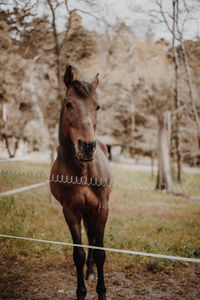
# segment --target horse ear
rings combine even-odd
[[[97,73],[95,77],[91,82],[90,84],[92,85],[94,89],[96,89],[99,83],[99,77],[98,79],[99,73]]]
[[[72,66],[70,65],[68,66],[67,66],[64,76],[64,82],[67,88],[70,88],[71,87],[74,80],[74,76],[72,70]]]

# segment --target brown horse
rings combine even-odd
[[[59,146],[57,150],[57,157],[53,165],[51,172],[51,178],[62,178],[62,180],[52,180],[50,184],[52,195],[62,204],[64,216],[69,227],[74,244],[81,244],[81,221],[83,220],[86,231],[88,237],[89,245],[94,246],[103,247],[104,232],[108,214],[108,201],[112,186],[112,173],[107,158],[107,150],[105,145],[95,140],[95,134],[97,119],[97,112],[100,107],[97,102],[96,88],[98,84],[98,73],[91,83],[75,80],[73,74],[71,65],[65,70],[64,80],[66,87],[66,93],[61,110],[59,128]],[[98,299],[102,300],[106,299],[106,290],[104,282],[104,273],[103,269],[105,258],[105,250],[89,249],[86,264],[87,265],[86,278],[94,277],[93,265],[96,264],[98,277],[96,290],[98,294]],[[73,257],[77,273],[77,299],[81,300],[85,298],[87,292],[85,287],[83,271],[86,259],[84,251],[82,247],[74,247]],[[63,178],[72,178],[72,183],[66,179],[64,182]]]

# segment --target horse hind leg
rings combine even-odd
[[[87,267],[86,274],[86,280],[94,280],[95,278],[94,266],[93,249],[89,248],[88,250],[88,254],[86,263]],[[94,245],[94,240],[95,242],[94,235],[94,234],[92,226],[91,226],[87,217],[85,217],[84,220],[84,226],[87,234],[88,240],[89,245],[92,246]]]
[[[104,281],[104,267],[105,259],[106,255],[104,250],[96,249],[95,248],[93,254],[95,263],[97,268],[98,278],[97,282],[96,291],[98,294],[98,300],[106,300],[106,289]],[[106,202],[104,205],[104,211],[96,217],[95,240],[95,246],[103,248],[104,246],[104,237],[105,227],[108,215],[108,206],[106,210]]]

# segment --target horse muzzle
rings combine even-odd
[[[88,162],[93,160],[94,155],[96,148],[96,141],[95,141],[88,143],[80,139],[78,141],[78,148],[77,155],[80,161]]]

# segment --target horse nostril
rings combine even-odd
[[[78,146],[80,150],[86,153],[90,153],[94,152],[94,151],[96,147],[96,141],[89,143],[87,143],[79,139],[78,142]]]
[[[89,151],[92,152],[95,150],[96,146],[96,141],[93,142],[88,144]]]
[[[78,147],[81,148],[82,144],[82,142],[79,138],[78,140]]]

